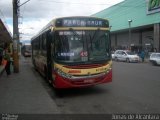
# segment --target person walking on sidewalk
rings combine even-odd
[[[3,51],[0,47],[0,66],[2,64],[3,56]]]
[[[3,58],[3,54],[4,52],[3,48],[0,47],[0,65],[2,65]]]
[[[140,56],[142,60],[142,62],[144,62],[145,54],[144,50],[142,50],[140,54]]]
[[[6,67],[5,65],[5,69],[8,76],[9,75],[11,74],[10,67],[10,59],[11,57],[9,51],[8,53],[8,49],[6,49],[5,52],[4,58],[7,62]]]

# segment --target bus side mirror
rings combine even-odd
[[[55,31],[50,31],[49,33],[52,37],[55,33]]]

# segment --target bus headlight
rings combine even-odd
[[[70,78],[73,76],[64,72],[59,69],[57,69],[57,73],[61,76],[65,78],[71,79]]]
[[[106,72],[107,73],[109,73],[112,69],[113,68],[109,68]]]

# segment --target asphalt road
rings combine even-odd
[[[63,113],[94,113],[92,114],[98,113],[96,114],[102,113],[106,114],[107,113],[160,113],[160,78],[160,66],[152,66],[151,64],[147,63],[131,63],[117,62],[113,62],[113,82],[108,84],[98,85],[93,87],[77,89],[73,89],[65,90],[58,94],[56,94],[53,88],[48,86],[49,85],[45,83],[47,82],[41,81],[41,82],[45,87],[47,91],[51,97],[55,102],[56,103],[59,110]]]
[[[25,77],[30,74],[33,78],[24,79],[27,81],[18,80],[14,80],[18,82],[15,84],[11,79],[15,75],[11,75],[8,79],[4,73],[0,80],[1,86],[0,90],[1,90],[0,94],[4,96],[4,97],[0,99],[0,106],[5,108],[5,111],[3,111],[4,109],[0,108],[1,112],[11,112],[15,111],[15,113],[25,113],[29,114],[40,113],[57,113],[64,114],[68,113],[75,114],[81,114],[79,113],[90,114],[125,113],[160,113],[160,70],[160,66],[153,66],[148,63],[131,63],[117,62],[113,62],[113,83],[99,85],[87,88],[75,89],[70,89],[64,90],[57,94],[52,86],[49,85],[39,74],[33,67],[30,60],[29,61],[27,57],[26,61],[24,58],[21,62],[23,65],[23,70],[27,73],[24,73]],[[13,89],[9,86],[12,82],[16,88]],[[8,92],[3,90],[7,90],[11,93],[6,93]],[[11,92],[16,92],[16,98],[14,93]],[[10,82],[8,86],[7,81]],[[24,105],[25,109],[22,108]],[[38,99],[36,102],[36,97]],[[4,87],[7,86],[8,88]]]

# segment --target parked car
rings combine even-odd
[[[149,60],[153,65],[160,65],[160,53],[151,53]]]
[[[116,59],[115,58],[114,53],[114,51],[111,52],[112,60]]]
[[[139,62],[140,60],[139,56],[136,54],[130,51],[126,50],[116,50],[114,54],[114,57],[115,61],[120,61],[133,62]]]

